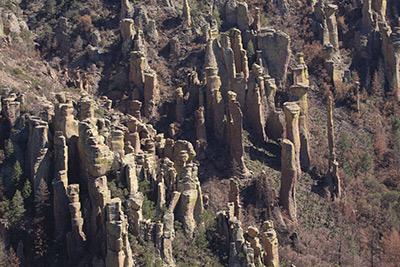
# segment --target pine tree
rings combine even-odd
[[[14,147],[12,142],[11,139],[8,139],[5,143],[5,153],[6,159],[10,159],[14,154]]]
[[[11,201],[10,205],[10,209],[6,217],[10,223],[11,225],[15,225],[19,222],[23,215],[25,211],[24,205],[23,198],[20,191],[18,189],[15,193],[15,194]]]
[[[36,211],[38,216],[42,216],[47,206],[49,206],[48,199],[49,201],[49,195],[50,195],[47,184],[46,183],[42,178],[39,183],[39,185],[37,189],[37,192],[35,192],[35,199],[34,199]]]
[[[30,179],[26,179],[26,180],[22,189],[22,193],[23,197],[25,200],[29,198],[31,196],[32,190],[31,184],[29,180]]]
[[[22,185],[21,180],[23,173],[21,166],[18,160],[17,160],[14,165],[12,174],[11,179],[14,186],[14,188],[19,189]]]

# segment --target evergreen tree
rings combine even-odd
[[[5,153],[6,159],[10,159],[14,154],[14,147],[12,142],[11,139],[7,139],[5,143]]]
[[[31,195],[32,191],[31,183],[30,183],[29,179],[26,179],[26,180],[22,189],[22,194],[24,199],[28,199]]]
[[[19,189],[22,185],[22,181],[21,180],[23,173],[22,169],[20,165],[19,161],[16,161],[14,165],[12,174],[11,179],[15,189]]]
[[[15,194],[11,201],[10,205],[10,209],[6,217],[10,223],[11,225],[15,225],[19,222],[23,215],[25,211],[24,205],[23,198],[20,191],[18,189],[15,193]]]
[[[49,199],[49,195],[50,195],[47,184],[46,183],[42,178],[39,183],[39,185],[37,189],[37,192],[35,192],[35,199],[34,199],[37,216],[42,216],[47,206],[48,207],[49,205],[48,201]]]

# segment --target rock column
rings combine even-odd
[[[127,216],[123,214],[121,200],[118,198],[114,198],[106,205],[107,215],[107,246],[106,267],[129,267],[133,265],[132,253],[128,236],[128,221]]]
[[[241,174],[247,174],[249,173],[245,165],[244,160],[244,147],[242,138],[243,126],[243,115],[239,103],[236,99],[236,94],[230,90],[228,93],[229,100],[228,98],[228,113],[227,128],[228,142],[230,153],[232,159],[238,166],[240,170]]]
[[[71,216],[71,221],[72,231],[67,234],[67,246],[69,258],[69,263],[74,264],[78,262],[84,254],[86,246],[86,236],[83,231],[83,224],[84,222],[82,217],[81,208],[81,204],[79,201],[79,184],[73,184],[68,186],[67,192],[69,201],[69,208]]]
[[[293,143],[295,151],[296,166],[297,172],[297,178],[300,179],[301,177],[300,151],[301,146],[299,130],[299,121],[300,107],[294,102],[286,102],[285,104],[284,102],[284,107],[286,122],[286,131],[287,139],[288,139]]]
[[[289,217],[293,222],[297,221],[296,210],[296,205],[295,188],[297,177],[297,166],[295,156],[295,149],[293,144],[289,139],[284,139],[282,142],[281,174],[282,173],[281,179],[280,196],[279,194],[280,205],[286,210]]]

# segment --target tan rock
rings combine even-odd
[[[131,47],[133,43],[134,36],[135,34],[134,23],[133,19],[129,18],[126,18],[122,19],[120,24],[120,28],[122,39],[122,50],[123,54],[126,54],[130,52]],[[129,2],[130,1],[126,0],[125,1],[129,3]]]
[[[250,20],[248,12],[248,6],[246,2],[238,2],[237,5],[237,24],[240,30],[243,31],[249,29],[250,24],[249,22]]]
[[[81,205],[79,201],[79,184],[73,184],[68,186],[67,190],[67,194],[69,201],[69,209],[71,217],[71,221],[72,231],[67,234],[67,247],[69,259],[69,264],[76,264],[81,258],[84,254],[86,249],[86,241],[87,241],[85,233],[83,231],[83,226],[84,222],[82,216],[81,209]]]
[[[238,165],[240,172],[244,175],[248,175],[249,171],[247,169],[244,162],[244,147],[242,138],[243,124],[243,115],[239,103],[236,99],[236,94],[230,90],[228,93],[229,98],[228,101],[228,110],[227,133],[227,140],[229,147],[231,157],[234,162]]]
[[[132,253],[128,236],[128,221],[127,217],[122,210],[122,204],[120,198],[115,198],[110,200],[106,205],[107,217],[107,246],[106,267],[129,267],[133,266]]]
[[[299,128],[299,123],[300,107],[294,102],[286,102],[285,104],[284,102],[284,107],[286,122],[286,133],[287,139],[288,139],[293,143],[295,151],[296,164],[297,174],[297,178],[300,179],[301,177],[300,151],[301,146]]]
[[[2,112],[3,116],[7,119],[11,127],[15,127],[14,126],[17,120],[20,115],[20,103],[13,97],[5,97],[7,98],[2,98]]]
[[[296,203],[296,199],[295,195],[296,191],[295,189],[297,177],[297,167],[295,155],[295,148],[292,142],[285,138],[282,142],[282,147],[281,170],[282,174],[281,179],[281,185],[280,192],[279,196],[280,204],[286,211],[289,217],[293,222],[297,221]]]
[[[188,0],[184,0],[183,3],[183,11],[182,16],[184,24],[186,27],[190,27],[192,22],[191,21],[191,9],[189,5]]]
[[[40,182],[43,180],[47,183],[48,182],[50,167],[49,135],[49,130],[47,122],[42,121],[37,117],[31,116],[28,121],[29,127],[28,151],[29,159],[30,173],[30,177],[32,184],[34,195],[36,196]]]
[[[143,112],[144,116],[148,118],[148,119],[152,118],[155,114],[156,105],[159,93],[158,90],[159,90],[158,85],[157,75],[154,71],[150,73],[145,73],[144,92],[144,99]]]
[[[232,177],[230,180],[229,190],[228,201],[233,203],[234,205],[234,214],[233,214],[236,218],[240,220],[241,216],[241,212],[240,197],[238,183]]]
[[[263,225],[262,239],[265,252],[264,261],[264,265],[268,267],[279,267],[279,246],[277,236],[275,231],[273,227],[274,227],[273,222],[271,221],[265,221]]]
[[[270,76],[274,78],[279,82],[285,81],[286,77],[289,60],[291,52],[290,49],[290,37],[286,33],[272,29],[268,28],[264,28],[260,30],[257,36],[258,47],[262,52],[262,56],[268,64],[268,72]]]

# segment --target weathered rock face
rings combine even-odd
[[[183,228],[187,236],[192,236],[196,226],[200,221],[201,216],[203,212],[203,206],[202,193],[199,180],[197,174],[198,169],[196,165],[192,163],[189,163],[184,166],[181,173],[179,177],[177,188],[180,195],[178,206],[179,207],[176,214],[183,224]]]
[[[236,73],[241,73],[242,71],[246,82],[249,76],[249,72],[247,54],[246,50],[243,48],[241,32],[237,29],[233,29],[233,35],[231,43],[232,43],[232,47],[234,54],[234,61]],[[243,3],[241,4],[245,4],[247,3]]]
[[[258,229],[256,227],[250,226],[247,231],[245,237],[246,235],[246,240],[249,242],[251,247],[254,251],[254,261],[256,266],[263,266],[262,259],[263,261],[263,255],[264,253],[263,248],[260,242],[260,238],[258,237],[259,233]]]
[[[121,15],[120,13],[121,19],[128,18],[132,18],[134,13],[134,8],[132,3],[128,0],[121,0]]]
[[[250,22],[249,24],[248,6],[246,2],[240,2],[238,3],[237,4],[237,19],[236,17],[237,24],[239,28],[241,31],[246,30],[249,28]]]
[[[143,52],[139,51],[134,51],[130,53],[130,63],[129,76],[129,80],[134,84],[132,85],[141,88],[143,87],[145,79],[144,75],[144,71],[146,67],[145,55]]]
[[[300,140],[301,145],[300,150],[300,156],[301,166],[304,171],[308,170],[310,166],[310,152],[309,143],[308,118],[308,107],[307,92],[309,88],[308,69],[305,64],[304,59],[302,53],[299,56],[297,68],[294,71],[294,85],[290,89],[290,101],[296,101],[300,108],[299,122]]]
[[[264,256],[264,264],[265,266],[269,266],[278,267],[279,265],[279,249],[278,251],[279,246],[277,237],[276,233],[274,229],[274,225],[272,221],[265,221],[263,224],[263,231],[261,234],[264,246],[265,253]]]
[[[16,121],[20,115],[20,102],[16,101],[16,97],[15,94],[5,98],[2,98],[2,113],[8,121],[11,127],[14,127]]]
[[[196,129],[196,133],[197,141],[201,144],[207,144],[207,138],[205,122],[204,106],[201,106],[200,108],[195,111],[195,115],[196,121],[195,125]]]
[[[117,154],[121,157],[123,157],[125,153],[124,146],[124,132],[121,130],[113,130],[111,131],[110,140],[110,146],[112,151]]]
[[[36,195],[38,191],[39,185],[42,179],[46,183],[48,182],[50,166],[49,136],[49,130],[47,122],[42,121],[37,117],[31,116],[28,121],[29,127],[28,153],[29,159],[30,172],[30,176],[34,194]]]
[[[228,107],[227,132],[229,148],[232,159],[238,166],[242,174],[248,174],[248,171],[245,165],[244,160],[244,147],[242,138],[243,126],[243,115],[239,103],[236,99],[236,94],[230,90],[228,93],[229,98]]]
[[[293,222],[297,221],[296,209],[296,205],[295,188],[297,177],[297,167],[295,155],[295,149],[293,143],[287,139],[282,140],[282,147],[281,170],[282,174],[281,179],[281,185],[279,199],[282,206],[286,211],[289,217]]]
[[[262,102],[262,98],[265,97],[265,87],[263,74],[262,67],[256,64],[253,64],[251,77],[246,100],[246,118],[249,122],[252,129],[252,133],[261,141],[268,141],[265,133],[265,123],[263,106]]]
[[[220,79],[218,75],[218,68],[206,68],[207,91],[206,96],[207,94],[207,114],[210,114],[210,122],[212,122],[215,137],[220,140],[223,140],[224,132],[224,102],[221,93],[219,89],[221,84]]]
[[[104,137],[99,135],[95,126],[88,120],[85,121],[80,123],[79,126],[79,135],[78,146],[79,154],[81,162],[80,161],[82,171],[87,173],[94,177],[98,177],[107,173],[110,169],[114,160],[114,156],[112,151],[105,144]],[[81,175],[86,176],[83,172]]]
[[[328,44],[328,43],[332,45],[335,50],[338,50],[339,48],[338,34],[336,16],[336,11],[338,10],[338,6],[331,4],[326,4],[321,0],[315,5],[315,15],[320,25],[322,44],[324,45]]]
[[[397,88],[400,88],[400,27],[394,27],[392,32],[390,26],[385,22],[383,21],[379,23],[379,30],[382,40],[382,53],[384,57],[385,66],[386,74],[386,79],[391,86],[393,88],[398,91],[395,91],[397,99],[400,99],[400,90],[397,90]]]
[[[72,102],[65,94],[58,94],[56,96],[59,102],[55,107],[55,116],[53,124],[56,131],[61,131],[68,140],[74,136],[78,137],[78,121],[74,117],[73,112],[74,110]]]
[[[295,151],[296,166],[297,172],[297,178],[300,179],[301,177],[300,151],[301,146],[299,128],[299,123],[300,107],[294,102],[286,102],[285,104],[284,102],[284,107],[286,122],[286,131],[287,139],[288,139],[293,143]]]
[[[69,259],[69,264],[74,264],[78,262],[84,254],[86,247],[86,236],[83,230],[83,226],[84,222],[82,217],[81,208],[81,204],[79,201],[79,184],[73,184],[68,186],[67,191],[69,202],[69,207],[71,218],[71,227],[72,231],[67,234],[67,244]]]
[[[129,18],[125,18],[121,20],[120,28],[122,39],[122,51],[125,55],[126,54],[130,51],[131,46],[132,46],[135,33],[134,27],[134,23],[133,19]]]
[[[240,200],[239,189],[238,184],[235,180],[231,178],[230,180],[229,189],[228,201],[233,203],[234,205],[234,216],[238,219],[240,220],[241,209]]]
[[[114,198],[106,205],[107,217],[107,246],[106,267],[128,267],[133,266],[132,252],[130,246],[128,235],[128,221],[127,216],[123,214],[121,200],[118,198]]]
[[[54,140],[54,179],[52,183],[53,187],[53,192],[54,196],[53,201],[53,206],[55,222],[55,236],[57,240],[63,242],[65,239],[65,235],[69,225],[68,201],[67,194],[68,179],[67,175],[68,167],[68,150],[65,137],[61,134],[63,133],[59,131],[55,133]]]
[[[158,90],[159,90],[158,85],[157,74],[154,71],[145,73],[144,92],[144,98],[143,113],[146,118],[151,119],[155,114],[156,105],[159,93]]]
[[[184,0],[183,2],[183,6],[182,15],[183,21],[185,26],[190,27],[191,25],[191,9],[189,5],[188,0]]]
[[[105,258],[107,249],[106,244],[106,213],[105,209],[106,205],[111,199],[111,194],[108,188],[107,183],[107,177],[103,176],[97,178],[91,178],[88,182],[88,189],[90,201],[92,209],[90,216],[90,236],[89,240],[91,244],[90,243],[90,248],[95,255],[99,255]]]
[[[279,82],[285,81],[290,55],[290,38],[287,34],[280,31],[276,31],[272,29],[266,28],[262,28],[257,36],[258,49],[262,51],[262,56],[266,61],[269,75],[274,78]]]

